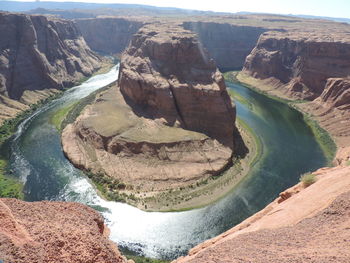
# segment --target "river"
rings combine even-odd
[[[253,107],[237,102],[237,115],[253,129],[263,145],[264,155],[253,168],[250,174],[229,194],[214,204],[198,209],[182,212],[145,212],[126,204],[104,200],[99,196],[89,180],[81,171],[73,167],[63,154],[60,142],[60,134],[49,121],[52,114],[59,109],[68,105],[111,83],[117,79],[118,66],[115,66],[110,72],[92,77],[81,85],[68,90],[58,99],[52,101],[38,110],[20,124],[16,133],[7,145],[10,156],[10,167],[14,174],[25,183],[25,197],[27,201],[48,200],[73,201],[89,205],[102,213],[111,231],[111,239],[124,248],[148,257],[172,259],[184,254],[193,246],[225,231],[262,208],[286,188],[298,182],[300,174],[325,166],[326,160],[310,129],[304,121],[300,113],[286,105],[273,100],[237,84],[227,83],[228,87],[243,96]]]

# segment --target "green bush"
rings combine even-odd
[[[301,181],[305,187],[307,187],[311,185],[316,182],[317,178],[315,177],[317,176],[311,173],[306,173],[302,175],[301,175],[300,179],[300,183]]]

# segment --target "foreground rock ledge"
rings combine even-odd
[[[227,92],[223,77],[206,51],[200,44],[194,34],[178,26],[157,24],[144,26],[136,34],[121,59],[118,85],[98,94],[93,104],[87,107],[76,121],[65,128],[62,135],[63,150],[74,165],[97,174],[104,174],[117,181],[131,185],[131,189],[145,191],[163,191],[190,185],[222,172],[232,164],[232,157],[237,154],[237,142],[240,138],[235,126],[235,109]]]
[[[108,229],[104,226],[104,222],[102,216],[92,209],[86,206],[77,203],[51,202],[46,201],[29,203],[14,199],[0,199],[0,261],[15,263],[26,263],[43,262],[58,263],[67,262],[122,263],[127,261],[119,252],[115,244],[108,239]]]
[[[253,262],[258,263],[273,262],[329,262],[348,263],[350,256],[350,176],[350,166],[339,166],[332,168],[322,168],[313,173],[319,178],[314,184],[305,189],[301,183],[281,193],[279,197],[262,210],[226,232],[191,249],[188,256],[177,259],[172,263],[198,262],[202,263],[223,262],[228,263]]]

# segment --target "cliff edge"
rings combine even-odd
[[[29,108],[29,105],[34,104],[64,88],[67,88],[77,83],[84,77],[91,75],[94,71],[100,67],[101,59],[94,53],[90,49],[85,42],[78,29],[72,21],[58,19],[41,16],[19,14],[0,12],[0,32],[1,36],[0,43],[0,121],[5,119],[14,117],[20,112]]]
[[[234,263],[243,262],[331,262],[348,263],[350,256],[349,230],[350,224],[350,166],[340,166],[333,168],[323,168],[313,173],[317,176],[317,181],[307,188],[301,183],[281,193],[279,197],[262,210],[226,232],[197,246],[189,251],[189,255],[178,259],[173,263],[198,262],[230,262]]]
[[[116,245],[108,239],[108,229],[104,226],[104,222],[102,217],[99,213],[88,207],[77,203],[57,202],[50,202],[46,201],[38,202],[25,202],[14,199],[0,199],[0,261],[17,263],[48,262],[54,263],[69,262],[126,263],[127,261],[120,253]]]

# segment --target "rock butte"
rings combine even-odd
[[[134,36],[129,46],[121,58],[118,86],[109,89],[99,94],[93,104],[87,107],[76,121],[65,128],[62,135],[63,150],[70,160],[78,167],[97,173],[103,173],[142,191],[162,191],[191,184],[220,173],[232,164],[232,156],[238,154],[237,143],[240,139],[235,126],[235,109],[227,92],[223,77],[206,51],[200,44],[193,33],[173,24],[157,24],[143,26]]]

